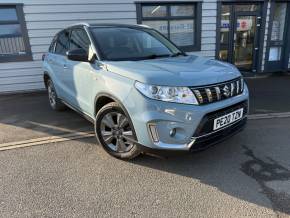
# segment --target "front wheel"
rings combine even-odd
[[[130,119],[124,112],[121,107],[118,103],[113,102],[103,106],[97,114],[95,124],[95,132],[97,137],[99,141],[107,152],[111,155],[118,158],[125,159],[131,159],[139,155],[140,151],[136,142],[136,135],[134,131],[133,125]]]

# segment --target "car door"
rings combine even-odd
[[[69,89],[73,99],[73,106],[85,113],[89,115],[93,115],[93,106],[91,100],[93,97],[94,89],[96,85],[97,70],[95,64],[87,62],[83,62],[77,61],[67,60],[66,65],[67,69],[65,69],[66,76],[64,81],[65,85]],[[70,37],[69,50],[80,49],[84,49],[88,54],[91,43],[86,31],[82,28],[74,28],[71,30]]]
[[[65,72],[67,58],[66,57],[66,53],[68,49],[69,41],[69,32],[68,30],[64,30],[58,34],[56,41],[55,50],[54,54],[52,56],[52,64],[50,65],[53,65],[55,79],[54,83],[56,87],[57,91],[57,93],[61,99],[62,99],[68,102],[70,93],[67,86],[65,86]]]

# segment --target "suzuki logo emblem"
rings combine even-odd
[[[230,94],[230,90],[228,86],[226,85],[225,85],[222,90],[223,90],[223,94],[225,97],[229,97],[231,93]]]

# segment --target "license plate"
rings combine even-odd
[[[213,130],[217,130],[223,127],[227,126],[236,121],[241,119],[243,116],[243,108],[242,108],[235,111],[220,117],[215,119],[214,121],[214,125]]]

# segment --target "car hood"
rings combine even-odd
[[[148,60],[138,61],[107,61],[103,63],[107,66],[107,70],[146,84],[174,86],[199,86],[218,83],[234,79],[241,75],[239,71],[233,65],[226,63],[197,56],[192,55],[186,56]]]

